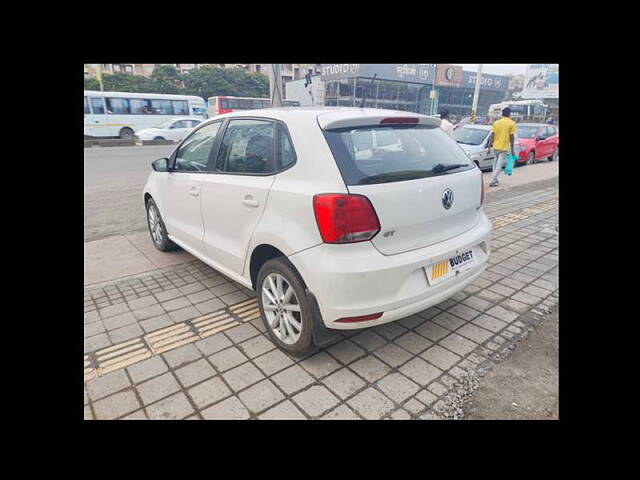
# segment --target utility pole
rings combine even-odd
[[[104,90],[103,86],[102,73],[102,64],[95,64],[96,79],[99,81],[100,90],[102,91]]]
[[[479,94],[480,90],[481,76],[482,76],[483,64],[479,64],[478,67],[474,92],[474,95],[472,104],[471,119],[471,123],[475,123],[476,119],[477,107]]]
[[[282,85],[281,68],[281,64],[271,64],[269,70],[270,99],[271,103],[271,107],[277,108],[278,107],[282,107],[282,95],[281,91]]]

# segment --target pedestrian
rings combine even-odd
[[[441,124],[440,127],[442,130],[450,136],[453,136],[453,125],[449,120],[449,111],[447,110],[442,110],[440,113]]]
[[[514,140],[516,132],[516,123],[509,118],[511,114],[511,109],[507,107],[502,110],[502,118],[493,123],[491,133],[486,145],[488,151],[493,150],[494,157],[493,170],[493,176],[489,186],[491,187],[499,185],[498,178],[502,168],[506,163],[509,152],[514,156]]]

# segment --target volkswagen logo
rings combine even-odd
[[[454,197],[453,193],[451,189],[448,188],[443,192],[442,197],[442,203],[444,208],[448,210],[449,209],[450,209],[453,203]]]
[[[445,77],[449,82],[453,81],[455,75],[455,71],[453,67],[448,67],[445,71]]]

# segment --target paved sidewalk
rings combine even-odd
[[[490,266],[474,283],[450,299],[411,317],[372,329],[356,330],[337,335],[333,343],[306,359],[295,359],[279,351],[269,339],[255,308],[252,292],[230,281],[197,259],[100,284],[85,286],[85,373],[84,404],[85,418],[224,419],[240,418],[261,419],[420,419],[447,418],[454,392],[470,378],[482,375],[558,302],[558,197],[557,178],[533,186],[505,189],[488,195],[485,210],[494,224]]]

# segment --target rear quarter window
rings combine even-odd
[[[402,181],[458,172],[474,168],[466,154],[462,151],[453,139],[438,127],[423,125],[398,125],[396,126],[373,126],[324,130],[323,132],[345,182],[348,185],[361,185]]]

